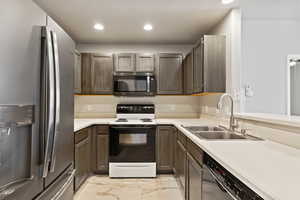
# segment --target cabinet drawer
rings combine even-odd
[[[186,146],[187,138],[186,137],[182,132],[178,130],[177,133],[177,141],[178,139],[185,148]]]
[[[186,148],[189,154],[202,166],[203,162],[203,152],[200,147],[199,147],[189,139],[187,139],[187,146]]]
[[[75,133],[75,144],[77,144],[89,137],[89,129],[87,128],[82,130],[81,130]]]
[[[109,127],[107,126],[96,126],[95,129],[96,132],[95,133],[99,135],[108,135],[109,131]]]

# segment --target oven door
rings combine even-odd
[[[154,96],[156,91],[156,81],[154,77],[154,76],[148,74],[130,75],[123,74],[121,75],[115,75],[114,78],[114,95],[121,96]]]
[[[109,149],[109,160],[111,164],[112,162],[119,163],[128,163],[132,162],[155,163],[155,140],[156,130],[155,126],[132,125],[120,126],[115,125],[110,128],[109,141],[110,142]]]

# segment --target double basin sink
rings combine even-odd
[[[209,126],[188,126],[183,128],[189,131],[193,134],[201,139],[212,140],[260,140],[262,139],[251,136],[245,136],[239,135],[224,129],[219,127]]]

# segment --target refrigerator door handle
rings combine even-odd
[[[56,33],[52,31],[51,34],[52,36],[53,48],[55,72],[55,124],[54,129],[53,142],[51,154],[50,171],[50,172],[54,172],[55,168],[56,154],[56,148],[57,138],[59,133],[60,117],[60,78],[59,61],[59,57],[58,46],[57,37]]]
[[[51,32],[49,28],[47,27],[43,27],[42,30],[42,34],[44,38],[45,36],[45,43],[44,56],[46,56],[45,62],[43,67],[46,72],[46,76],[48,80],[43,80],[47,82],[45,85],[46,94],[46,99],[45,99],[47,106],[46,116],[47,120],[45,126],[45,133],[46,131],[45,138],[45,144],[44,163],[42,176],[45,178],[47,177],[49,170],[49,166],[51,159],[50,160],[51,150],[53,145],[54,123],[55,117],[54,113],[55,109],[55,74],[54,65],[53,48]]]

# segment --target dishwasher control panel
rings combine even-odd
[[[205,154],[204,157],[204,164],[206,165],[210,172],[219,184],[223,186],[226,191],[235,199],[238,200],[262,200],[264,199],[257,194],[251,189],[243,183],[237,178],[233,175],[221,165],[212,158],[207,154]]]

